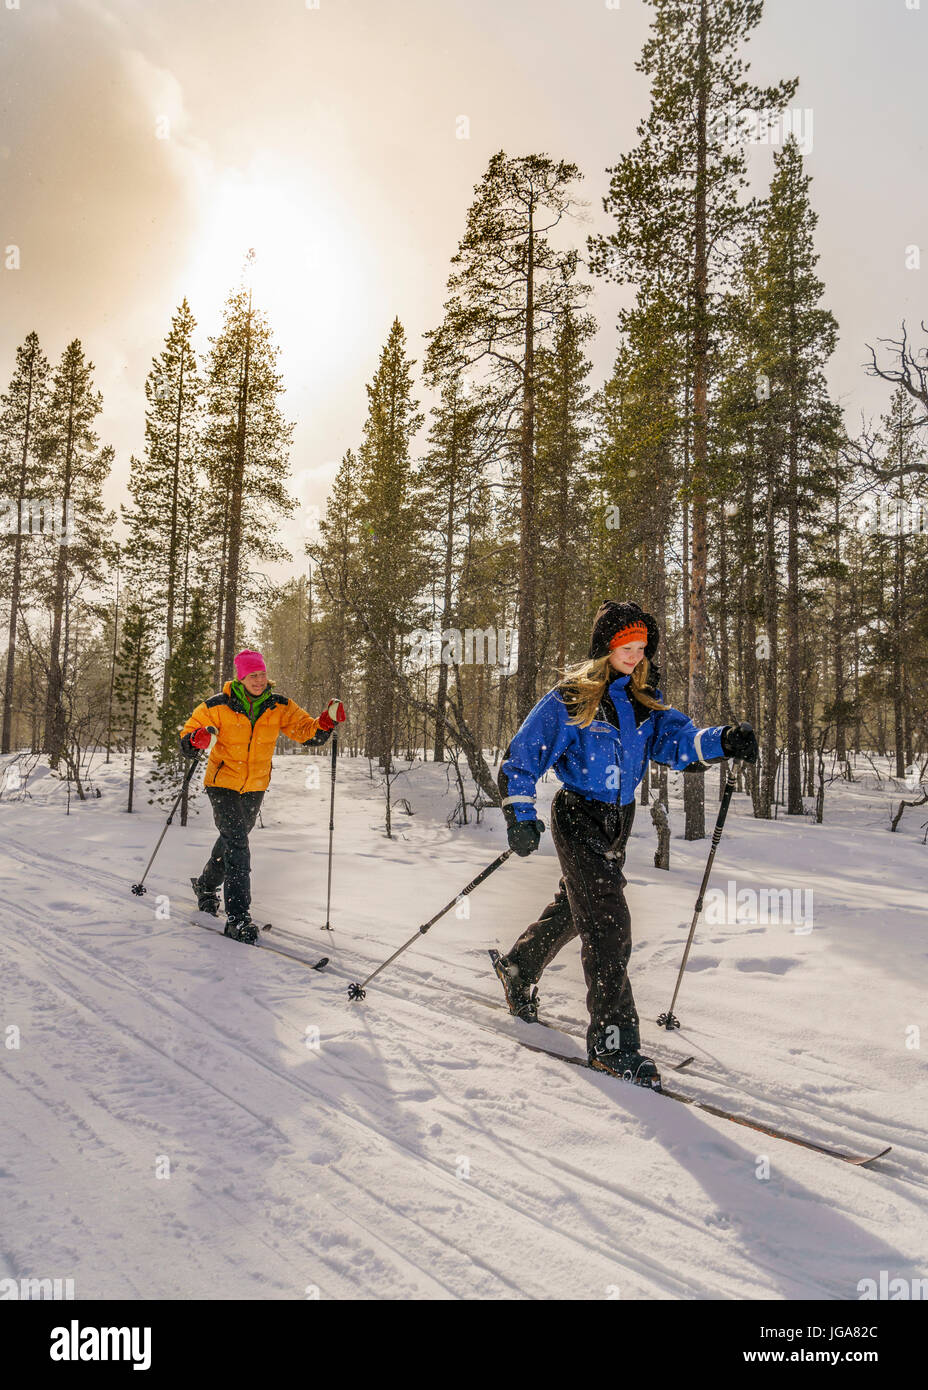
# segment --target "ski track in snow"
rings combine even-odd
[[[891,1034],[923,1021],[925,850],[900,836],[880,842],[849,813],[834,829],[730,817],[713,876],[773,884],[791,862],[790,884],[816,885],[816,931],[801,939],[769,927],[701,924],[677,1011],[687,1026],[667,1036],[648,1021],[667,1005],[708,844],[672,843],[672,874],[650,871],[651,837],[640,811],[626,866],[636,945],[631,968],[645,1036],[660,1056],[697,1056],[680,1090],[849,1150],[889,1141],[894,1152],[871,1171],[856,1169],[522,1049],[515,1036],[582,1056],[586,1022],[577,944],[568,946],[542,980],[543,1012],[574,1037],[528,1027],[468,996],[502,997],[484,952],[508,945],[551,896],[558,874],[551,850],[506,866],[473,895],[469,920],[450,913],[372,983],[364,1004],[347,1003],[346,982],[369,974],[504,843],[496,812],[480,826],[448,832],[443,770],[427,764],[409,778],[416,813],[408,841],[388,842],[376,828],[381,811],[360,764],[340,763],[332,933],[321,932],[329,786],[304,791],[301,761],[280,758],[264,812],[269,829],[252,834],[257,916],[276,922],[269,938],[332,961],[324,974],[193,927],[188,883],[213,839],[207,817],[168,833],[142,900],[128,892],[157,839],[164,812],[119,817],[105,800],[73,810],[4,802],[0,868],[4,915],[1,1026],[22,1028],[21,1048],[4,1050],[1,1271],[19,1277],[74,1277],[78,1298],[304,1298],[310,1285],[324,1298],[855,1298],[857,1281],[878,1272],[923,1277],[928,1223],[919,1189],[928,1186],[924,1065]],[[867,840],[896,864],[878,906],[861,905],[879,875],[862,873],[860,852]],[[157,917],[158,895],[179,884],[167,920]],[[801,842],[802,832],[828,837],[829,855]],[[171,1178],[155,1177],[158,1155],[170,1158]],[[759,1155],[770,1158],[770,1179],[756,1176]],[[306,1028],[319,1029],[319,1049],[306,1046]],[[115,764],[106,791],[123,790]]]
[[[824,1143],[836,1137],[851,1147],[858,1145],[866,1152],[869,1138],[891,1122],[896,1139],[893,1158],[882,1162],[914,1184],[928,1186],[928,1163],[919,1163],[921,1156],[928,1154],[928,1136],[913,1127],[906,1131],[922,1142],[910,1144],[907,1164],[900,1162],[906,1148],[899,1122],[853,1104],[853,1089],[840,1080],[839,1066],[809,1066],[805,1058],[800,1066],[781,1053],[779,1060],[785,1071],[791,1066],[791,1085],[773,1083],[765,1088],[750,1083],[731,1068],[713,1064],[706,1046],[686,1032],[675,1032],[669,1037],[687,1039],[688,1049],[668,1051],[667,1035],[643,1023],[655,1050],[679,1060],[692,1047],[705,1053],[687,1076],[687,1085],[698,1097],[737,1108],[739,1098],[751,1117],[774,1124],[788,1112],[796,1112],[809,1122],[801,1131],[804,1137]],[[347,953],[357,965],[345,978],[353,978],[374,969],[395,946],[364,935],[369,943],[382,945],[383,956],[361,955],[356,949],[330,945],[328,949],[335,952],[333,961]],[[303,946],[308,963],[317,943],[304,934],[275,926],[269,934],[274,942]],[[473,1010],[465,993],[454,996],[459,1013],[465,1007],[476,1026],[489,1027],[482,1005]],[[811,1083],[811,1090],[818,1092],[815,1108],[802,1105],[800,1098],[810,1087],[804,1080],[809,1071],[829,1078],[826,1083]],[[390,967],[391,974],[411,975],[415,984],[435,987],[422,973],[399,962]],[[401,988],[378,977],[373,991],[390,993],[394,998],[410,998]],[[545,1016],[585,1043],[585,1030],[546,1012]],[[495,986],[486,969],[467,967],[468,973],[491,990]],[[123,893],[124,887],[115,875],[110,875],[114,892]],[[557,1048],[550,1033],[542,1035],[541,1045]],[[429,956],[420,947],[415,955],[442,963],[440,955]],[[844,1124],[849,1117],[860,1121],[857,1129]],[[74,867],[59,859],[63,871],[74,873]],[[826,1094],[831,1089],[845,1093],[836,1099]],[[491,1031],[506,1032],[501,1019]],[[338,972],[338,964],[328,967],[330,975]],[[88,874],[81,876],[88,885],[94,879]],[[538,1042],[538,1035],[530,1030],[528,1036]],[[715,1087],[705,1087],[706,1080],[715,1082]],[[332,933],[333,942],[344,933]],[[323,946],[328,937],[318,937]],[[797,1081],[805,1087],[797,1092]],[[427,999],[419,1001],[429,1008]]]

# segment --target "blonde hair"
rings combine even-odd
[[[616,674],[610,664],[610,653],[602,657],[591,659],[566,668],[556,688],[564,696],[577,707],[568,723],[583,728],[588,727],[596,715],[607,687]],[[643,656],[631,674],[629,688],[634,698],[647,708],[661,710],[672,708],[655,698],[647,687],[651,668],[648,659]]]

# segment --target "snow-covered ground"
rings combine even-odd
[[[254,916],[275,923],[268,939],[332,959],[325,974],[191,926],[188,876],[199,871],[215,836],[207,805],[186,830],[170,827],[141,899],[132,895],[167,813],[140,797],[140,813],[125,815],[125,759],[96,770],[101,796],[65,809],[62,790],[39,766],[24,800],[6,791],[0,801],[2,1112],[0,1278],[72,1278],[75,1298],[318,1298],[857,1299],[859,1280],[928,1278],[928,854],[916,809],[889,835],[889,811],[906,791],[872,775],[829,788],[824,826],[807,819],[752,820],[747,796],[735,797],[711,881],[741,904],[726,920],[708,903],[676,1008],[684,1028],[668,1036],[653,1021],[668,1006],[710,841],[683,841],[679,778],[673,778],[671,873],[654,869],[651,820],[639,805],[626,865],[635,944],[631,969],[645,1039],[675,1089],[852,1152],[893,1144],[889,1157],[863,1171],[518,1046],[517,1037],[582,1056],[586,1013],[578,944],[569,944],[542,979],[542,1011],[577,1034],[572,1038],[517,1022],[477,1001],[502,999],[485,951],[508,947],[551,897],[559,874],[550,835],[531,859],[511,860],[374,981],[363,1004],[347,1002],[347,983],[364,977],[506,846],[500,813],[458,830],[445,825],[455,797],[442,767],[419,763],[395,785],[414,813],[396,815],[394,841],[383,836],[383,798],[363,759],[339,760],[331,934],[324,932],[329,797],[328,760],[280,756],[252,841]],[[812,920],[757,922],[747,890],[788,890],[806,915],[812,889]],[[693,1054],[696,1064],[672,1078],[669,1059]],[[557,783],[546,780],[539,801],[544,815]]]

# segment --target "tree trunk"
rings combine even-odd
[[[182,413],[183,407],[185,352],[182,343],[176,419],[170,531],[168,550],[168,579],[166,621],[166,653],[162,684],[162,706],[166,708],[169,696],[170,664],[173,647],[174,613],[176,587],[177,537],[178,503]]]
[[[707,113],[708,97],[706,71],[707,0],[700,0],[699,71],[697,101],[693,296],[694,300],[693,348],[693,460],[692,541],[691,546],[688,714],[698,727],[705,719],[706,691],[707,465],[708,421],[708,351],[707,134]],[[698,763],[685,777],[685,839],[704,838],[704,767]]]
[[[221,548],[216,609],[216,622],[214,646],[213,675],[214,688],[219,691],[223,683],[222,670],[222,642],[226,596],[226,586],[229,502],[229,489],[227,483],[224,499],[221,532]]]
[[[233,659],[235,652],[240,556],[242,533],[243,486],[246,450],[251,342],[251,291],[249,291],[248,310],[246,325],[244,358],[239,396],[235,454],[230,489],[228,567],[226,583],[224,631],[221,675],[222,679],[231,679],[234,674]]]
[[[743,630],[741,663],[743,674],[743,691],[748,719],[756,730],[759,743],[764,740],[760,720],[759,675],[758,671],[756,595],[755,579],[757,562],[754,521],[754,469],[756,460],[753,454],[748,463],[743,517],[745,530],[745,562],[741,569],[741,597],[740,610],[743,616]],[[745,774],[752,799],[753,814],[757,818],[762,816],[762,802],[760,778],[756,764],[747,769]]]
[[[730,696],[728,619],[729,603],[727,532],[724,501],[719,505],[719,564],[718,593],[719,657],[720,717],[727,720],[733,718]],[[719,765],[720,774],[719,801],[722,797],[728,773],[727,760]]]
[[[2,729],[0,733],[0,752],[5,754],[11,751],[13,701],[18,612],[21,587],[23,504],[25,497],[32,415],[32,407],[35,354],[34,349],[30,357],[28,387],[20,470],[17,492],[17,523],[13,548],[7,658],[4,691]]]
[[[900,466],[894,554],[895,563],[893,585],[892,620],[892,656],[893,688],[892,692],[896,767],[896,778],[904,779],[906,766],[905,755],[903,649],[904,560],[905,556],[903,517],[904,504],[903,445],[900,420],[898,453]]]
[[[68,532],[65,526],[59,541],[55,578],[53,609],[53,622],[50,646],[47,696],[46,700],[44,746],[52,768],[57,768],[64,746],[64,715],[62,703],[63,675],[60,658],[63,615],[68,575]],[[65,464],[62,502],[63,516],[67,517],[71,497],[74,437],[74,373],[72,367],[65,451]]]
[[[843,763],[847,758],[846,738],[846,723],[843,708],[845,689],[842,610],[843,593],[840,574],[841,558],[840,503],[840,490],[836,485],[835,494],[835,539],[834,620],[832,642],[834,658],[834,687],[836,731],[835,736],[836,756]]]
[[[452,421],[452,453],[447,516],[446,520],[447,528],[444,564],[444,584],[441,632],[448,629],[451,617],[452,593],[453,543],[455,513],[456,421]],[[437,716],[435,724],[434,749],[433,758],[437,763],[445,760],[445,716],[447,697],[448,671],[447,663],[440,656],[436,700]]]
[[[789,276],[790,288],[790,328],[789,407],[787,537],[787,731],[788,773],[787,814],[798,815],[803,811],[800,757],[801,720],[800,675],[801,658],[799,624],[799,486],[798,467],[799,431],[797,388],[799,370],[795,316],[795,277],[791,247]]]
[[[536,547],[534,449],[535,399],[534,364],[534,238],[533,209],[530,209],[527,251],[527,275],[525,319],[523,392],[520,446],[520,461],[521,465],[519,610],[517,688],[517,719],[520,724],[534,705],[537,659],[535,619],[536,597]]]
[[[567,663],[567,648],[566,599],[570,577],[568,565],[568,526],[571,468],[568,440],[570,417],[567,382],[563,382],[559,411],[561,430],[559,463],[557,469],[557,549],[555,607],[555,662],[558,672],[562,671]]]
[[[120,570],[118,550],[117,553],[115,603],[114,606],[114,628],[108,698],[108,703],[106,745],[106,763],[110,763],[112,740],[112,729],[113,699],[117,653],[119,604],[119,576]]]
[[[133,800],[137,739],[139,697],[142,659],[140,638],[139,647],[136,653],[136,660],[134,677],[132,716],[130,762],[127,812],[131,814],[133,807]]]
[[[778,609],[774,505],[775,467],[773,459],[768,453],[766,510],[767,540],[764,574],[765,668],[764,697],[764,745],[760,816],[769,819],[776,792],[776,778],[778,762],[777,738],[778,694]]]

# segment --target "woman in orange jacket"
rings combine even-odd
[[[219,835],[200,877],[191,880],[201,910],[217,915],[219,906],[218,888],[223,885],[227,921],[224,934],[252,944],[258,939],[258,929],[250,918],[250,854],[248,838],[270,780],[272,759],[279,733],[298,743],[318,745],[327,741],[336,725],[347,717],[341,700],[332,700],[318,720],[286,697],[273,691],[261,653],[245,649],[233,659],[237,678],[224,684],[223,691],[198,705],[181,731],[180,746],[185,756],[194,757],[200,749],[210,749],[204,780]]]

